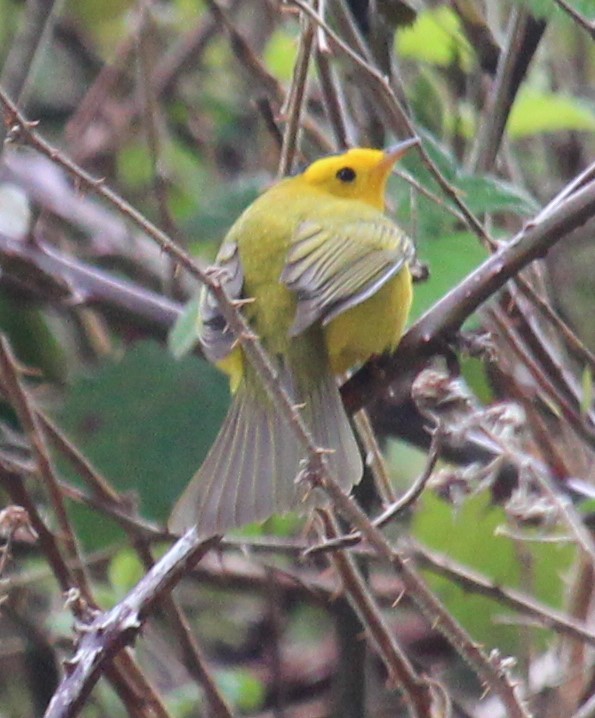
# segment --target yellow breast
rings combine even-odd
[[[343,374],[355,365],[365,361],[371,356],[395,349],[403,332],[412,300],[411,274],[406,265],[398,274],[367,300],[337,316],[325,328],[326,343],[332,369],[335,374]]]

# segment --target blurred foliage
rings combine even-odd
[[[452,9],[443,5],[419,13],[415,23],[408,28],[401,30],[396,36],[396,47],[399,55],[405,58],[428,63],[439,66],[448,66],[454,63],[460,64],[466,69],[471,69],[473,50],[464,34],[460,20]]]
[[[412,529],[412,534],[430,547],[460,564],[479,571],[495,585],[522,589],[553,608],[561,608],[566,588],[560,578],[568,574],[576,555],[576,549],[561,536],[558,542],[539,542],[539,529],[523,534],[526,540],[522,542],[501,533],[509,525],[504,511],[493,504],[489,492],[482,491],[455,508],[428,492],[422,498],[423,508],[415,513]],[[512,619],[514,613],[504,608],[500,603],[480,595],[472,594],[446,578],[426,572],[428,582],[456,617],[479,642],[491,646],[496,645],[505,653],[518,655],[526,638]],[[543,628],[534,628],[535,632],[542,635],[537,644],[543,650],[552,637]]]
[[[118,360],[108,362],[92,375],[79,377],[72,385],[59,411],[58,418],[65,431],[118,490],[138,494],[143,514],[153,519],[165,520],[174,501],[203,459],[214,438],[228,406],[228,391],[226,379],[205,361],[190,357],[176,363],[164,348],[152,342],[138,342]],[[122,534],[102,516],[87,508],[76,505],[73,510],[80,538],[91,550],[112,542]],[[65,466],[65,475],[75,481],[77,477]]]

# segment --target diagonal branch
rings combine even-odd
[[[219,539],[215,538],[200,542],[192,529],[149,571],[128,596],[111,610],[101,614],[86,627],[76,653],[69,662],[70,669],[54,695],[44,718],[74,718],[101,674],[103,668],[127,645],[131,644],[139,632],[153,605],[165,595]]]
[[[520,232],[451,290],[418,320],[404,336],[395,354],[367,365],[357,372],[343,387],[343,397],[349,409],[355,411],[369,402],[374,395],[379,395],[388,381],[401,378],[405,394],[414,375],[433,354],[443,351],[445,345],[461,327],[464,322],[480,305],[491,297],[523,268],[535,260],[543,257],[552,246],[595,216],[595,180],[591,180],[557,206],[552,212],[542,213],[537,221],[527,223]]]

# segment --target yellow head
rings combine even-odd
[[[418,138],[412,138],[396,145],[385,151],[373,149],[361,148],[352,149],[342,154],[326,157],[312,163],[299,177],[302,181],[334,196],[363,201],[381,210],[384,208],[384,196],[386,183],[394,165],[408,150],[419,142]]]

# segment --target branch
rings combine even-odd
[[[577,24],[580,27],[587,31],[594,40],[595,38],[595,21],[590,20],[582,15],[566,0],[552,0],[557,5],[573,19]]]
[[[69,670],[54,695],[45,714],[45,718],[74,718],[100,676],[104,665],[118,654],[123,647],[132,643],[138,634],[154,603],[169,593],[171,589],[192,567],[209,550],[218,542],[217,537],[200,542],[192,529],[179,540],[137,585],[126,598],[109,611],[101,614],[85,628],[76,653],[68,663]]]
[[[183,310],[180,304],[141,286],[63,254],[39,237],[36,241],[16,240],[0,233],[0,256],[3,270],[0,276],[0,283],[21,295],[64,306],[84,305],[98,308],[111,317],[153,333],[160,338],[165,338],[169,329]]]
[[[595,180],[591,180],[549,212],[542,212],[535,221],[527,223],[522,230],[442,298],[416,322],[404,336],[394,355],[368,364],[356,373],[342,388],[343,398],[350,411],[356,411],[382,392],[388,381],[400,378],[402,392],[408,395],[411,382],[415,374],[432,355],[443,350],[444,346],[460,328],[466,319],[484,302],[492,296],[523,268],[535,260],[544,257],[553,245],[595,216]]]
[[[395,638],[356,565],[354,558],[347,552],[339,550],[333,552],[331,560],[341,579],[348,601],[370,636],[385,664],[390,682],[400,687],[411,714],[415,718],[420,718],[437,714],[438,710],[433,707],[434,701],[430,682],[418,674]],[[325,536],[329,541],[338,537],[338,524],[332,513],[323,509],[320,514],[324,527]]]

